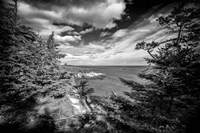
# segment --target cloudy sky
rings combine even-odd
[[[149,56],[145,51],[134,49],[137,42],[143,41],[158,41],[165,38],[164,29],[158,25],[156,18],[162,15],[167,15],[175,4],[173,0],[97,0],[19,0],[18,7],[18,12],[21,18],[21,23],[31,26],[35,32],[39,33],[44,39],[54,31],[55,35],[55,41],[60,44],[60,49],[62,53],[66,54],[66,57],[62,59],[62,63],[66,63],[72,65],[146,65],[146,64],[143,58]]]

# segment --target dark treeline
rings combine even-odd
[[[133,90],[130,92],[124,92],[130,99],[114,94],[108,97],[102,97],[91,95],[93,89],[87,87],[87,81],[76,81],[71,73],[65,70],[65,66],[60,65],[59,59],[65,56],[59,53],[58,46],[54,41],[54,33],[52,33],[46,41],[30,29],[32,28],[19,23],[20,19],[17,14],[17,0],[13,0],[10,4],[7,3],[1,4],[0,13],[1,14],[0,25],[0,82],[1,86],[0,91],[0,130],[7,132],[29,132],[33,133],[38,132],[52,132],[103,133],[171,133],[175,132],[179,133],[199,132],[198,124],[200,120],[200,68],[199,70],[200,62],[199,46],[200,40],[200,7],[198,1],[182,1],[176,6],[175,6],[170,14],[164,17],[162,16],[157,19],[159,25],[163,26],[166,30],[166,34],[172,38],[161,42],[138,42],[135,49],[142,49],[148,52],[151,58],[145,58],[149,65],[148,69],[139,74],[139,77],[146,80],[146,84],[140,84],[136,82],[119,78],[123,84],[128,86]],[[69,113],[72,108],[70,104],[67,100],[69,95],[77,95],[87,112],[81,115],[75,115],[73,118],[74,113]],[[35,107],[42,106],[48,104],[49,110],[45,108],[44,113],[38,113]],[[49,98],[52,100],[41,105],[38,101],[39,98]],[[57,105],[58,107],[54,111],[50,109]],[[71,119],[66,119],[65,114],[69,115]],[[37,120],[31,119],[33,115]],[[65,122],[61,122],[64,118]],[[77,92],[72,91],[73,89]]]
[[[61,67],[58,59],[65,56],[59,53],[56,43],[54,43],[53,32],[46,41],[42,39],[37,35],[33,32],[31,28],[26,26],[19,23],[19,18],[17,14],[17,0],[13,0],[13,3],[5,3],[1,6],[0,10],[1,14],[0,43],[1,43],[0,48],[1,53],[0,54],[0,74],[1,78],[0,82],[1,86],[0,91],[0,113],[1,131],[9,132],[10,131],[17,132],[17,131],[21,132],[27,129],[26,125],[28,113],[32,113],[33,115],[37,115],[34,109],[37,103],[37,97],[43,97],[50,96],[55,97],[59,95],[64,95],[62,90],[66,84],[66,79],[62,80]],[[41,125],[48,126],[51,130],[46,129],[47,127],[44,128],[43,131],[38,127],[38,132],[53,132],[52,126],[47,123],[51,123],[52,119],[48,115],[44,114],[44,116],[40,115],[41,121]]]

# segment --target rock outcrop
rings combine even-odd
[[[75,74],[75,77],[81,79],[102,79],[106,77],[106,75],[102,73],[93,72],[91,71],[92,72],[87,72],[83,73],[85,72],[80,72]]]

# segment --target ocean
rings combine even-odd
[[[97,79],[93,80],[93,79],[88,81],[88,84],[90,88],[94,88],[95,92],[94,94],[96,95],[103,96],[108,96],[110,95],[112,91],[120,95],[124,95],[124,91],[129,91],[131,90],[130,87],[124,86],[122,82],[119,79],[119,77],[125,79],[129,80],[133,80],[140,83],[145,82],[137,76],[138,74],[139,73],[143,71],[148,67],[146,66],[77,66],[80,68],[84,70],[94,71],[95,72],[102,73],[106,74],[106,78],[102,79],[103,80]]]

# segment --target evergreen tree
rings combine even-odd
[[[52,33],[49,37],[45,43],[43,40],[37,42],[38,48],[38,56],[40,60],[38,65],[36,82],[35,83],[40,86],[41,86],[41,89],[39,90],[41,95],[45,97],[47,95],[55,96],[56,97],[60,95],[63,95],[64,97],[65,93],[61,90],[64,89],[65,89],[65,83],[67,83],[66,79],[62,79],[61,76],[63,72],[61,69],[60,63],[59,59],[64,57],[64,55],[59,53],[59,51],[57,47],[59,45],[54,42],[54,33]]]
[[[33,96],[35,87],[33,84],[34,76],[36,72],[37,59],[33,57],[35,53],[32,51],[36,50],[35,46],[33,45],[35,40],[36,40],[37,36],[30,28],[20,24],[18,21],[17,10],[17,1],[15,0],[14,4],[10,4],[11,8],[8,9],[4,7],[1,8],[1,28],[0,32],[1,38],[0,44],[1,42],[1,54],[0,58],[1,64],[0,68],[1,72],[0,77],[1,75],[1,88],[0,92],[1,96],[1,105],[3,106],[4,104],[11,105],[15,105],[20,104],[17,102],[20,102],[25,101]]]
[[[8,123],[12,130],[12,125],[20,124],[21,126],[17,126],[15,130],[17,131],[24,123],[27,118],[26,118],[29,111],[34,111],[34,107],[36,107],[38,97],[43,97],[47,96],[51,97],[56,98],[60,95],[64,96],[67,90],[65,85],[68,83],[68,80],[62,78],[62,72],[59,62],[60,57],[61,59],[65,55],[60,54],[56,44],[53,37],[54,36],[53,32],[46,41],[40,38],[31,28],[26,26],[19,23],[19,18],[17,14],[17,0],[13,0],[13,3],[3,3],[7,5],[1,5],[0,11],[1,15],[0,38],[0,79],[1,88],[0,89],[0,110],[1,122]]]
[[[78,85],[75,86],[76,91],[75,94],[77,94],[83,106],[86,107],[87,111],[90,112],[93,110],[90,104],[89,99],[90,94],[94,93],[94,89],[92,88],[88,88],[88,84],[86,83],[89,81],[84,80],[80,80],[82,81],[79,81]]]
[[[126,99],[120,96],[114,95],[108,100],[108,104],[102,105],[108,112],[107,118],[110,118],[113,129],[121,128],[115,132],[186,132],[188,117],[193,114],[192,112],[199,109],[200,93],[200,68],[199,70],[200,62],[200,55],[198,51],[200,39],[200,10],[198,2],[183,1],[178,4],[178,6],[174,7],[171,13],[165,17],[159,17],[158,21],[161,26],[165,27],[166,31],[166,36],[170,36],[171,38],[162,42],[141,42],[136,45],[136,49],[142,49],[148,52],[151,58],[146,58],[147,63],[150,65],[148,69],[139,74],[139,77],[146,80],[146,84],[142,84],[135,82],[119,78],[124,84],[132,88],[132,92],[125,92],[126,95],[130,97],[130,99]]]

